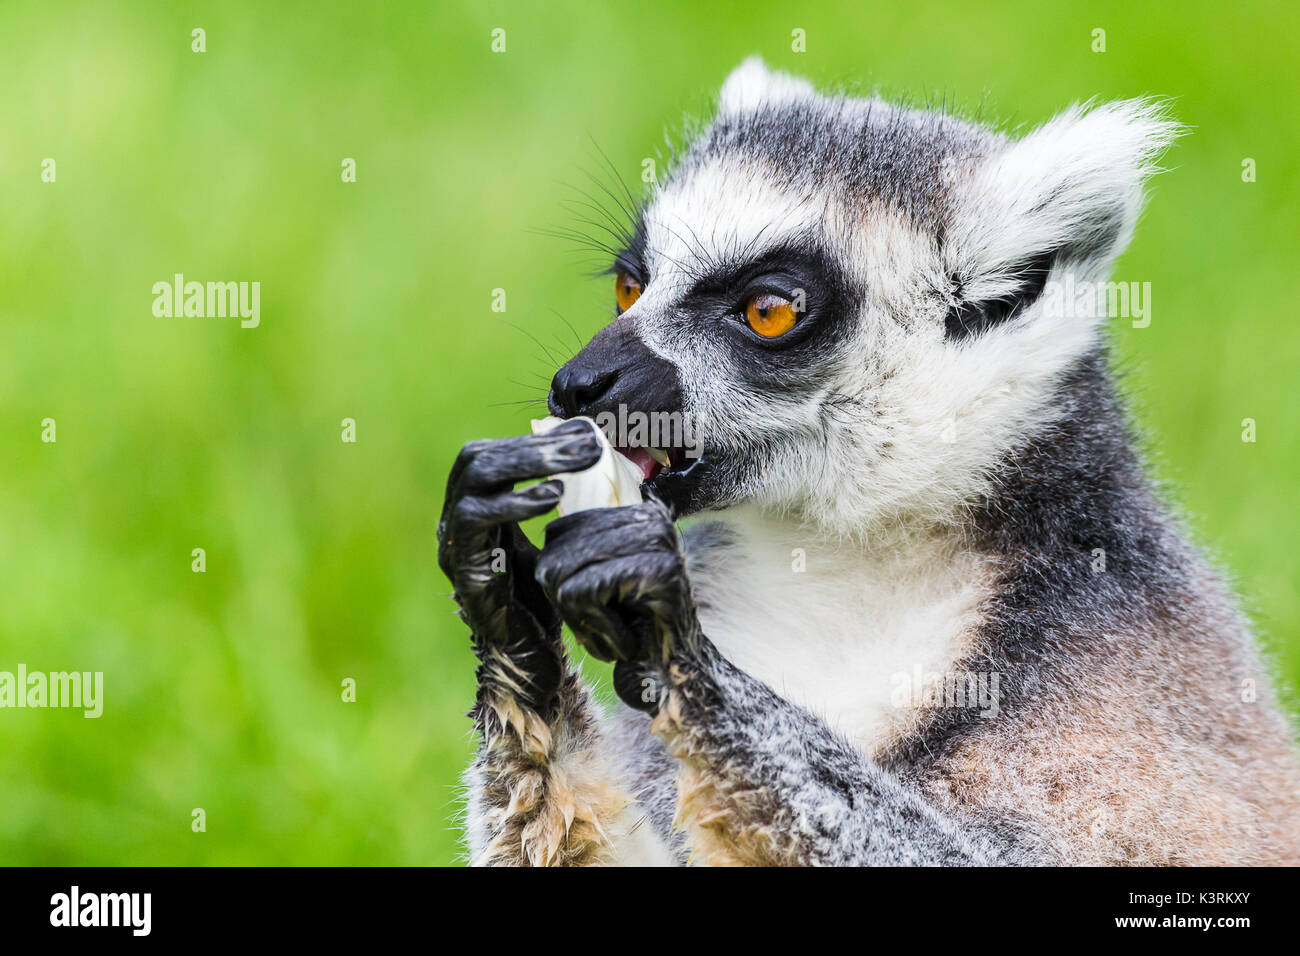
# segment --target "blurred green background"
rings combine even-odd
[[[750,52],[818,81],[961,106],[1016,126],[1036,124],[1077,98],[1167,94],[1192,132],[1168,156],[1143,225],[1115,277],[1153,283],[1151,327],[1114,323],[1115,342],[1157,466],[1200,538],[1230,570],[1286,680],[1300,679],[1296,481],[1300,337],[1292,288],[1300,242],[1300,132],[1295,121],[1297,7],[1285,4],[895,4],[649,4],[9,3],[0,6],[0,197],[0,581],[0,669],[104,671],[105,716],[87,721],[78,711],[0,710],[0,862],[59,864],[444,864],[458,861],[457,778],[471,751],[472,656],[435,561],[435,528],[446,470],[463,441],[526,431],[530,407],[500,404],[539,397],[556,363],[573,350],[570,322],[585,339],[611,316],[610,282],[588,278],[591,257],[538,231],[572,224],[563,202],[602,164],[593,139],[631,185],[687,115],[704,115],[724,75]],[[262,325],[245,331],[234,319],[154,318],[151,287],[180,271],[193,280],[260,280]],[[506,29],[506,53],[490,52],[490,30]],[[507,289],[507,314],[490,311],[494,288]],[[357,443],[341,442],[341,419],[356,419]],[[57,420],[57,443],[40,441],[42,419]],[[1244,157],[1258,162],[1258,183],[1241,182]],[[341,182],[343,158],[356,158],[358,182]],[[1242,419],[1257,420],[1258,442],[1241,442]],[[356,679],[358,702],[341,702],[340,682]],[[807,53],[791,52],[791,29],[806,30]],[[192,28],[205,28],[207,53],[191,52]],[[195,547],[207,549],[207,573],[190,571]],[[41,182],[43,158],[57,160],[57,182]],[[194,807],[207,811],[206,833],[190,831]],[[1097,27],[1106,29],[1106,53],[1091,52]]]

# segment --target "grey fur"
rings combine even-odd
[[[1151,155],[1172,133],[1143,106],[1130,113],[1140,128],[1108,173],[1087,170],[1019,203],[1014,222],[1041,241],[1036,248],[971,249],[972,181],[1013,147],[1005,136],[941,114],[816,94],[792,81],[768,79],[765,91],[739,89],[680,162],[674,183],[722,170],[740,190],[758,176],[802,210],[818,204],[870,223],[899,223],[897,246],[922,250],[896,289],[871,288],[853,236],[838,235],[830,213],[775,241],[760,225],[749,235],[710,235],[653,220],[637,223],[617,265],[654,291],[646,307],[631,310],[557,376],[553,408],[591,414],[607,400],[592,383],[621,381],[618,400],[650,410],[683,406],[715,424],[698,464],[649,479],[645,505],[578,513],[551,523],[540,554],[523,540],[514,522],[549,508],[548,490],[509,493],[513,481],[542,476],[591,450],[524,438],[472,445],[450,482],[439,550],[483,662],[476,719],[483,745],[471,773],[470,845],[477,863],[615,863],[647,854],[647,830],[666,860],[775,865],[1283,862],[1300,852],[1300,764],[1250,635],[1226,588],[1170,517],[1142,471],[1100,340],[1079,346],[1033,397],[1033,415],[969,476],[910,476],[919,490],[961,488],[942,508],[886,501],[882,514],[850,507],[871,489],[832,469],[857,462],[868,476],[885,475],[918,436],[884,408],[890,393],[852,385],[895,380],[908,371],[866,341],[921,342],[947,359],[1033,329],[1036,302],[1049,275],[1101,276],[1133,225]],[[997,716],[959,707],[928,709],[869,756],[824,718],[726,660],[700,619],[736,610],[696,583],[723,580],[747,548],[734,525],[699,524],[679,539],[674,518],[752,503],[850,538],[913,522],[942,531],[990,570],[978,621],[953,666],[1002,676]],[[746,291],[745,269],[809,286],[811,307],[784,343],[759,343],[737,323],[731,298]],[[606,723],[557,645],[559,616],[598,659],[613,661],[619,712]],[[512,547],[512,575],[487,576],[482,557],[489,545]],[[674,256],[655,246],[656,229],[683,245]],[[802,653],[798,634],[789,634],[789,654]]]

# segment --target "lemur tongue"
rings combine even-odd
[[[662,470],[662,465],[654,459],[645,447],[631,447],[629,448],[618,448],[617,451],[641,469],[644,480],[648,480]]]

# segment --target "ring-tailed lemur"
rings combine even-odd
[[[751,59],[724,83],[717,116],[647,203],[614,267],[620,315],[555,375],[549,403],[562,418],[616,409],[687,413],[703,424],[703,455],[643,462],[645,504],[570,514],[549,524],[539,552],[516,523],[551,510],[560,495],[556,480],[514,491],[514,483],[589,467],[601,453],[589,425],[571,421],[546,434],[468,444],[453,467],[440,529],[440,555],[481,661],[475,719],[482,746],[468,774],[470,856],[480,864],[703,863],[777,864],[1268,863],[1298,858],[1300,778],[1291,737],[1247,629],[1223,585],[1161,507],[1142,471],[1108,372],[1101,309],[1090,300],[1051,305],[1056,288],[1101,282],[1131,234],[1152,163],[1178,129],[1146,100],[1069,110],[1018,141],[945,115],[817,92]],[[611,661],[622,708],[609,720],[598,711],[562,647],[562,620],[594,656]],[[997,688],[991,706],[929,692],[975,675]],[[674,520],[704,510],[718,513],[679,536]]]

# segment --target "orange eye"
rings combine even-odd
[[[750,299],[746,307],[746,318],[749,325],[759,335],[770,338],[775,338],[789,331],[797,323],[797,315],[793,304],[790,300],[771,294],[761,294]]]
[[[616,277],[616,299],[620,311],[627,311],[638,299],[642,292],[642,284],[626,272],[619,272]]]

